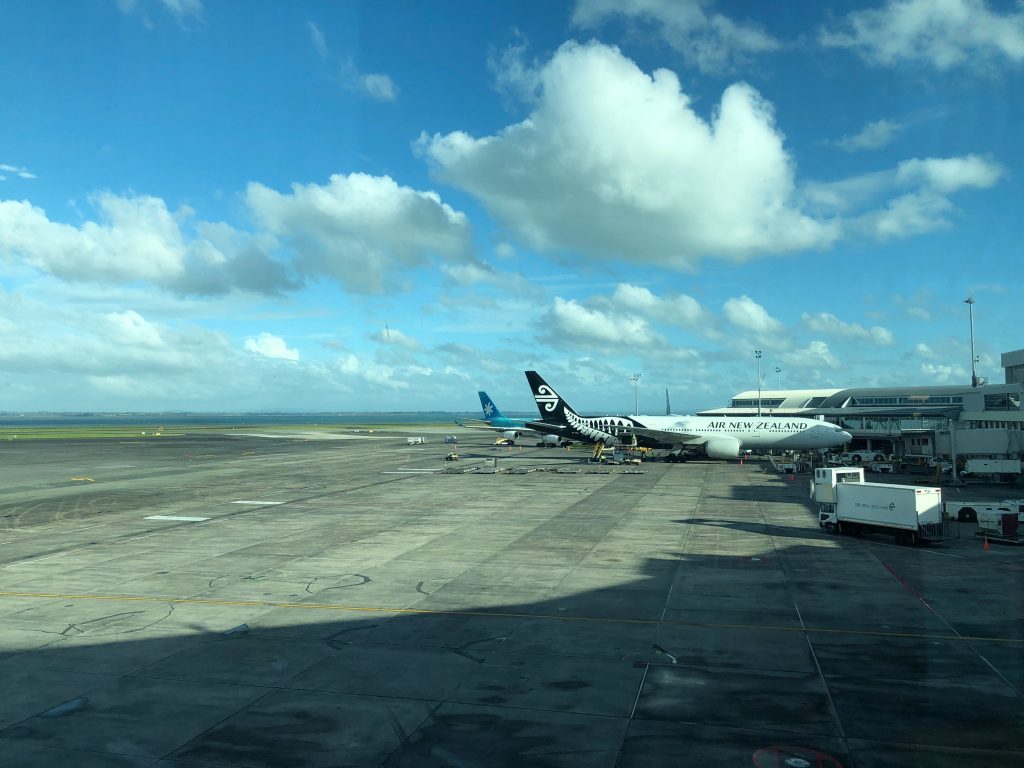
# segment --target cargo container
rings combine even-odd
[[[978,511],[979,532],[975,535],[981,535],[991,538],[1017,544],[1024,543],[1024,508],[1014,504],[1013,509],[1007,505]]]
[[[967,459],[963,470],[961,476],[969,475],[992,474],[1021,474],[1022,468],[1020,459]]]
[[[856,475],[847,475],[838,469],[816,469],[815,498],[819,503],[819,526],[829,532],[858,535],[875,532],[893,535],[901,544],[915,544],[921,541],[934,541],[955,537],[955,530],[944,522],[940,489],[917,486],[859,482]]]

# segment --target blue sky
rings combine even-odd
[[[678,411],[716,406],[758,384],[754,349],[760,349],[764,387],[908,386],[970,382],[967,295],[973,295],[979,374],[1000,382],[999,353],[1024,346],[1020,331],[1024,9],[1016,2],[900,0],[804,3],[786,14],[751,3],[675,0],[588,0],[560,3],[367,2],[241,3],[206,0],[115,0],[80,3],[14,1],[0,5],[0,314],[0,410],[473,410],[478,389],[486,389],[504,410],[533,409],[523,370],[534,368],[585,411],[629,411],[634,401],[630,373],[640,372],[640,411],[661,411],[666,386]]]

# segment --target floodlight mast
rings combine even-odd
[[[963,301],[968,305],[969,309],[970,342],[971,348],[971,368],[972,372],[971,383],[972,388],[978,387],[978,379],[976,370],[976,366],[978,359],[975,353],[975,346],[973,322],[973,305],[975,302],[972,295]]]
[[[757,405],[757,416],[761,417],[761,385],[760,362],[762,355],[762,351],[758,349],[754,352],[757,363],[757,384],[758,388]]]

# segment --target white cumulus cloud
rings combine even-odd
[[[848,152],[877,149],[888,145],[903,128],[901,124],[884,119],[869,123],[862,128],[860,132],[851,136],[845,136],[836,142],[837,146]]]
[[[912,159],[901,162],[896,169],[896,183],[905,186],[923,186],[942,194],[952,193],[966,187],[987,188],[994,186],[1003,174],[1000,166],[976,155],[968,155],[959,157]]]
[[[394,390],[403,390],[409,387],[408,382],[398,378],[399,369],[372,361],[362,359],[351,353],[337,361],[336,366],[338,370],[346,376],[356,378],[366,384],[383,387]],[[412,373],[429,374],[429,370],[423,369],[415,369]]]
[[[0,200],[0,262],[20,263],[68,282],[125,283],[144,281],[173,292],[210,295],[238,289],[271,295],[297,287],[284,265],[270,258],[260,238],[233,229],[227,225],[193,221],[194,212],[186,206],[172,212],[161,198],[143,195],[121,196],[102,191],[89,199],[99,215],[76,226],[51,220],[45,211],[26,201]]]
[[[783,329],[783,324],[768,313],[766,309],[748,296],[744,296],[731,298],[726,301],[723,308],[725,317],[729,323],[738,328],[749,331],[763,337],[781,333]]]
[[[160,330],[135,311],[129,310],[121,313],[108,313],[105,318],[108,324],[109,331],[106,338],[116,342],[131,345],[139,345],[154,348],[165,346]]]
[[[562,347],[573,344],[596,345],[627,345],[633,347],[647,347],[664,343],[664,339],[652,330],[644,319],[633,315],[625,315],[588,308],[575,301],[556,297],[552,307],[541,321],[542,334],[552,345]]]
[[[50,221],[43,210],[25,201],[0,200],[0,257],[20,257],[31,266],[66,280],[87,281],[103,280],[124,281],[140,279],[164,283],[179,277],[185,269],[186,246],[177,218],[160,199],[146,196],[124,198],[108,193],[101,193],[92,199],[101,214],[101,222],[88,221],[77,227]]]
[[[366,74],[360,73],[353,76],[353,81],[359,85],[359,89],[375,100],[393,102],[398,98],[399,89],[390,76],[382,73],[374,73]]]
[[[400,347],[407,350],[414,351],[422,349],[422,345],[419,341],[412,337],[395,328],[386,327],[371,335],[371,338],[379,343],[393,345]]]
[[[244,345],[246,350],[260,356],[275,359],[298,361],[300,356],[298,351],[288,347],[283,338],[264,332],[255,337],[247,338]]]
[[[852,339],[870,341],[877,345],[886,346],[892,345],[894,341],[891,331],[881,326],[874,326],[869,328],[853,323],[846,323],[831,313],[824,312],[816,314],[803,313],[801,318],[804,325],[814,332]]]
[[[922,363],[920,369],[923,375],[936,384],[944,384],[959,380],[963,381],[963,369],[956,366],[930,363]]]
[[[836,370],[839,366],[839,362],[825,342],[820,340],[815,340],[808,343],[804,348],[792,350],[781,354],[781,360],[788,366],[798,368],[817,368],[824,366]]]
[[[690,63],[704,72],[719,72],[746,61],[752,55],[778,50],[781,46],[774,38],[754,25],[740,23],[720,13],[710,12],[711,3],[706,0],[578,0],[572,16],[573,23],[581,27],[592,28],[612,17],[622,17],[654,25],[664,40]]]
[[[901,162],[893,169],[868,173],[835,182],[807,184],[803,190],[806,200],[825,211],[838,211],[848,215],[848,227],[880,240],[910,237],[950,226],[956,207],[949,196],[966,189],[987,189],[998,183],[1005,173],[1003,167],[991,159],[970,155],[942,158],[913,158]]]
[[[717,320],[694,298],[685,294],[679,294],[660,296],[656,295],[648,288],[621,282],[607,301],[608,305],[616,310],[632,312],[643,316],[650,320],[668,323],[699,331],[702,335],[713,337],[717,335]]]
[[[492,266],[483,262],[471,262],[462,264],[443,264],[441,268],[443,273],[454,282],[463,285],[470,285],[480,283],[497,283],[500,279],[500,275]]]
[[[350,57],[339,63],[332,53],[322,29],[315,22],[307,21],[307,27],[312,45],[320,60],[324,62],[331,62],[338,67],[338,81],[343,88],[368,96],[377,101],[393,102],[397,100],[399,89],[390,76],[382,73],[363,73]]]
[[[470,252],[470,227],[467,217],[444,203],[436,192],[423,192],[399,185],[389,177],[378,177],[355,173],[350,175],[332,175],[327,185],[293,184],[290,194],[282,194],[254,181],[247,186],[246,201],[261,224],[290,245],[298,265],[305,273],[315,276],[328,275],[350,290],[363,293],[378,293],[402,279],[404,270],[426,264],[432,255],[458,262],[468,260]]]
[[[653,263],[691,269],[702,256],[748,259],[758,254],[828,246],[839,234],[838,225],[804,215],[795,202],[794,168],[774,121],[772,107],[751,86],[741,83],[728,87],[709,121],[696,114],[675,73],[660,68],[648,76],[616,48],[598,43],[567,43],[535,75],[540,87],[537,104],[529,118],[494,135],[477,138],[463,132],[421,137],[417,148],[429,158],[441,178],[476,195],[502,224],[533,248],[554,251],[566,249],[608,258]]]
[[[967,68],[1006,62],[1018,64],[1024,59],[1024,10],[1019,3],[1011,4],[1005,14],[995,10],[984,0],[889,0],[878,8],[858,10],[848,14],[836,30],[821,30],[819,42],[826,47],[840,47],[854,50],[868,62],[883,66],[894,66],[907,62],[921,62],[941,71],[962,67]]]

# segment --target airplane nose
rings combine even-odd
[[[842,431],[841,433],[843,437],[843,443],[848,442],[852,440],[852,434],[846,431]]]

